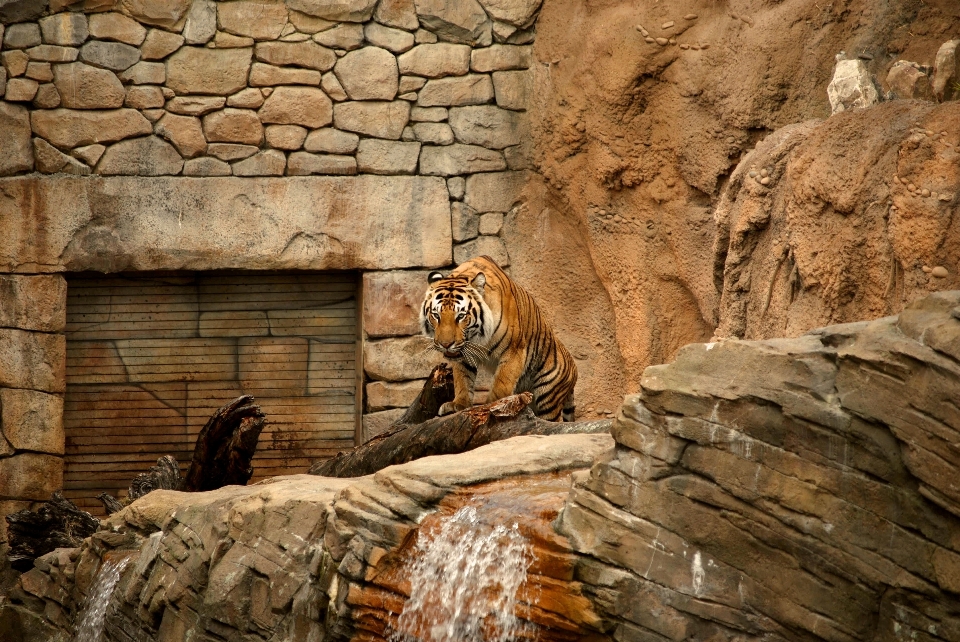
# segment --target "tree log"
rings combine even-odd
[[[331,459],[314,464],[309,470],[310,474],[332,477],[353,477],[371,474],[391,465],[404,463],[431,455],[462,453],[499,440],[521,435],[540,435],[609,432],[611,420],[588,422],[555,423],[536,418],[528,407],[532,399],[531,393],[525,392],[518,395],[509,396],[492,403],[473,407],[463,411],[412,425],[398,425],[390,431],[378,436],[351,450],[343,452]]]
[[[166,455],[158,459],[157,464],[146,473],[139,473],[131,482],[128,489],[129,502],[135,500],[154,490],[160,489],[177,490],[181,489],[182,481],[179,464],[173,456]]]
[[[60,491],[55,491],[50,501],[46,502],[35,511],[25,509],[7,516],[9,548],[8,558],[12,567],[20,571],[25,571],[32,567],[34,559],[59,548],[79,546],[81,541],[95,532],[101,523],[96,517],[78,508],[75,504],[64,498]]]
[[[260,407],[254,404],[252,395],[244,395],[218,409],[208,421],[198,436],[191,465],[183,481],[181,490],[191,492],[212,490],[228,485],[245,485],[253,473],[251,461],[255,453],[259,436],[265,422],[265,416]]]

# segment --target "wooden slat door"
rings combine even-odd
[[[148,469],[161,455],[175,455],[185,473],[197,434],[217,407],[242,394],[252,394],[268,418],[254,460],[254,481],[275,475],[304,472],[310,464],[353,445],[357,418],[357,277],[351,273],[176,272],[109,275],[79,274],[68,276],[66,389],[64,419],[66,438],[65,495],[87,511],[103,514],[96,495],[104,491],[121,498],[133,476]]]

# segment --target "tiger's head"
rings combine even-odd
[[[492,330],[493,322],[491,310],[482,298],[487,278],[481,271],[471,278],[465,275],[453,275],[446,277],[435,271],[428,276],[429,286],[421,309],[420,320],[424,335],[433,339],[433,347],[449,359],[462,359],[476,367],[486,358],[487,352],[484,345]]]

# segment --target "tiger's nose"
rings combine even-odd
[[[446,349],[450,348],[454,343],[454,341],[446,342],[440,341],[440,346]]]

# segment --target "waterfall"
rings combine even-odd
[[[113,593],[124,569],[130,561],[131,557],[125,557],[115,561],[111,560],[103,562],[92,585],[77,619],[78,624],[73,642],[100,642],[108,606]]]
[[[508,642],[520,638],[529,639],[535,636],[535,626],[516,618],[517,592],[526,582],[528,570],[533,560],[532,545],[520,534],[517,523],[509,527],[484,524],[474,506],[465,506],[451,516],[441,520],[439,528],[427,533],[421,531],[412,562],[407,569],[411,585],[411,595],[397,621],[396,629],[389,638],[391,642]]]

